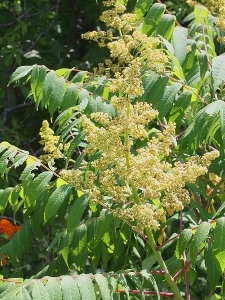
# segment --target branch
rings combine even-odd
[[[59,4],[61,0],[57,0],[56,8],[55,12],[55,16],[54,17],[47,28],[45,29],[47,30],[42,31],[38,36],[34,42],[32,44],[24,53],[25,54],[33,49],[34,47],[37,43],[41,37],[43,35],[47,33],[53,25],[55,21],[57,14],[58,14]]]

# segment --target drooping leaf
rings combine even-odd
[[[76,105],[77,105],[78,94],[78,90],[77,86],[73,83],[71,83],[66,90],[65,94],[63,98],[62,105],[62,111],[64,111],[69,108],[74,107]]]
[[[95,274],[95,276],[94,277],[99,287],[99,288],[101,295],[102,300],[109,300],[111,299],[110,295],[110,291],[107,279],[101,274]]]
[[[125,277],[123,273],[121,271],[118,275],[117,279],[118,281],[118,288],[120,288],[121,290],[121,288],[125,291],[126,295],[128,298],[129,300],[129,286]]]
[[[191,242],[190,247],[190,255],[193,267],[195,264],[196,256],[202,245],[204,243],[208,236],[209,232],[211,228],[212,227],[210,223],[206,222],[202,222],[199,226]]]
[[[37,198],[43,191],[46,187],[50,181],[53,175],[53,173],[48,171],[44,172],[43,172],[36,177],[28,186],[25,191],[26,196],[27,200],[27,204],[28,202],[31,207]]]
[[[169,14],[164,14],[160,20],[158,25],[157,28],[156,34],[161,36],[168,40],[171,38],[175,23],[175,17],[173,15]]]
[[[134,10],[134,12],[138,18],[139,18],[145,15],[148,11],[153,2],[153,0],[138,0],[135,5]]]
[[[20,178],[18,178],[22,181],[22,185],[23,183],[25,184],[29,182],[34,176],[34,174],[30,173],[34,170],[38,168],[36,167],[40,166],[40,163],[39,162],[36,162],[29,164],[24,170],[21,174]]]
[[[69,216],[67,222],[67,227],[68,233],[69,233],[75,229],[79,222],[83,214],[89,203],[89,197],[86,195],[84,194],[76,200],[73,205],[70,211]]]
[[[213,93],[216,93],[216,91],[223,82],[224,82],[225,78],[225,55],[223,54],[213,58],[212,63],[212,70],[213,88]]]
[[[52,92],[49,98],[49,109],[50,117],[53,117],[54,112],[61,106],[63,99],[64,96],[66,83],[64,78],[62,77],[61,77],[56,80],[53,81],[53,85]]]
[[[24,77],[30,73],[32,71],[33,67],[34,66],[23,66],[19,67],[15,70],[11,76],[10,80],[8,84],[9,85],[13,82],[14,82]]]
[[[147,270],[141,270],[141,272],[140,272],[144,279],[145,278],[147,281],[148,283],[149,281],[154,288],[157,294],[157,299],[160,300],[160,296],[159,291],[157,284],[157,283],[154,277],[151,273],[147,272]]]
[[[192,94],[191,92],[184,92],[180,95],[179,95],[169,113],[169,121],[172,122],[176,121],[177,125],[180,122],[185,114],[185,112],[189,106],[190,102],[191,102]]]
[[[224,249],[225,239],[225,217],[222,217],[217,221],[216,226],[214,232],[213,252],[216,264],[216,266],[219,272],[221,273],[224,271],[225,265],[225,253]]]
[[[187,30],[183,27],[175,27],[173,31],[172,38],[174,49],[174,54],[178,59],[180,63],[181,67],[184,62],[187,54]]]
[[[66,184],[62,185],[53,192],[49,198],[45,209],[45,222],[47,222],[52,216],[56,214],[56,213],[63,203],[65,199],[69,194],[72,187],[70,185]]]
[[[152,35],[152,34],[156,29],[159,22],[159,21],[163,15],[165,10],[165,6],[162,4],[158,3],[154,3],[151,7],[144,19],[143,25],[141,27],[141,32],[150,36]]]
[[[214,291],[218,283],[220,277],[220,273],[217,269],[216,267],[215,258],[213,254],[213,250],[212,243],[207,243],[207,244],[204,251],[205,262],[207,270],[208,270],[206,274],[208,279],[211,291]]]
[[[150,89],[148,85],[148,90],[149,90],[147,95],[146,96],[146,102],[151,103],[153,106],[154,109],[158,104],[159,99],[161,100],[163,96],[164,91],[168,83],[168,80],[170,80],[166,77],[162,77],[164,78],[158,78],[158,80],[154,82]],[[143,95],[142,96],[143,98]]]
[[[199,146],[199,144],[205,140],[206,143],[210,143],[215,136],[216,132],[220,130],[221,134],[220,135],[223,139],[223,143],[225,143],[224,132],[222,132],[222,127],[224,131],[225,126],[225,122],[223,118],[224,115],[225,105],[224,101],[219,100],[209,104],[198,112],[190,125],[186,130],[180,141],[182,148],[183,146],[183,142],[185,146],[188,140],[189,144],[189,147],[195,149]]]
[[[31,73],[31,77],[30,82],[32,94],[34,98],[36,109],[37,109],[42,98],[42,90],[43,86],[47,71],[45,67],[41,66],[42,67],[35,65],[37,66],[34,66]]]
[[[66,153],[67,156],[66,161],[66,166],[67,168],[70,159],[75,150],[79,145],[80,143],[84,138],[84,133],[82,132],[80,132],[72,141],[70,144],[70,145]]]
[[[175,101],[177,93],[181,89],[182,85],[178,83],[176,83],[171,85],[166,88],[162,98],[158,100],[158,103],[156,107],[159,112],[159,119],[161,119],[166,116],[166,115],[169,111],[173,105]]]
[[[100,215],[97,221],[97,224],[95,230],[94,236],[95,244],[95,248],[101,240],[102,240],[103,236],[108,229],[113,218],[113,215],[105,209],[101,209],[103,210],[100,213]]]
[[[12,187],[9,187],[4,190],[1,190],[0,208],[0,211],[3,212],[6,207],[8,202],[10,198],[10,195],[13,189]]]
[[[50,98],[53,91],[54,85],[54,83],[56,79],[56,74],[53,70],[49,72],[48,72],[45,78],[43,86],[43,94],[41,100],[40,99],[41,108],[44,108],[45,104],[48,103],[49,99]]]
[[[175,253],[177,258],[179,259],[183,254],[183,253],[190,241],[192,236],[192,230],[190,229],[184,229],[181,233],[178,241],[176,247]]]
[[[86,262],[88,254],[87,247],[87,228],[85,224],[81,224],[83,225],[78,226],[74,232],[73,239],[70,246],[73,251],[74,259],[74,261],[79,271],[81,269]]]

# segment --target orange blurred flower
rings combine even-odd
[[[9,220],[5,219],[1,219],[0,222],[0,235],[1,233],[11,238],[13,234],[17,232],[21,227],[20,225],[16,225],[14,226]],[[8,263],[9,261],[7,255],[3,255],[2,260],[0,262],[1,265],[4,265]]]
[[[0,222],[0,233],[2,233],[6,235],[10,238],[11,238],[14,233],[18,231],[21,227],[20,225],[15,226],[11,224],[11,222],[9,220],[5,219],[1,219]]]

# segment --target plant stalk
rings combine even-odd
[[[177,300],[184,300],[184,299],[181,294],[176,283],[173,279],[173,278],[170,274],[165,263],[163,259],[160,251],[156,250],[157,248],[157,246],[152,233],[151,229],[146,229],[146,233],[148,238],[148,242],[151,247],[158,262],[160,267],[160,269],[165,271],[164,276],[172,291],[174,295],[174,299]]]

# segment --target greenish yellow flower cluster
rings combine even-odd
[[[125,66],[130,65],[130,68],[135,67],[135,63],[138,64],[138,71],[144,66],[151,70],[155,70],[158,72],[163,73],[167,67],[168,59],[163,50],[159,47],[161,42],[159,38],[151,37],[141,33],[137,28],[140,23],[135,14],[125,13],[126,7],[123,5],[117,3],[117,1],[104,1],[105,6],[109,7],[112,6],[111,8],[103,12],[100,19],[110,29],[105,32],[103,31],[98,31],[88,32],[82,35],[82,38],[98,42],[99,46],[102,47],[106,46],[109,49],[111,58],[105,61],[105,66],[102,64],[99,65],[99,69],[95,70],[97,74],[104,72],[109,78],[113,73],[117,77],[119,76],[116,83],[120,82],[120,76],[118,75]],[[114,37],[112,32],[118,32],[118,36]],[[138,60],[134,60],[138,57]]]
[[[182,210],[184,203],[188,203],[190,200],[189,192],[185,189],[185,182],[194,183],[198,177],[206,173],[211,160],[215,159],[218,155],[217,151],[208,152],[202,157],[195,156],[185,163],[178,162],[173,166],[166,161],[166,157],[170,155],[172,144],[171,135],[174,135],[175,126],[172,124],[156,137],[154,137],[148,142],[146,147],[140,148],[133,154],[132,147],[134,140],[146,138],[148,133],[145,127],[157,114],[148,103],[143,103],[133,104],[129,103],[129,116],[123,110],[113,119],[101,113],[96,113],[91,116],[91,120],[84,116],[82,118],[82,123],[87,140],[89,144],[86,151],[90,156],[99,151],[103,154],[91,163],[95,173],[91,184],[89,177],[89,187],[91,191],[91,196],[88,192],[92,204],[100,202],[113,207],[115,203],[119,206],[115,209],[115,215],[123,219],[131,222],[135,220],[137,229],[142,230],[145,228],[158,228],[160,221],[167,210],[174,211]],[[129,139],[126,145],[126,138],[127,131]],[[144,106],[145,110],[138,109]],[[97,121],[97,125],[92,121]]]
[[[61,143],[58,145],[59,136],[55,136],[54,133],[54,132],[49,126],[49,124],[47,120],[44,120],[40,129],[40,134],[39,132],[41,139],[40,144],[45,146],[44,147],[43,150],[46,154],[41,155],[40,158],[43,162],[43,163],[47,163],[51,161],[54,161],[54,159],[58,159],[63,157],[62,150],[66,150],[68,146],[68,144],[64,145]]]
[[[160,43],[160,39],[148,37],[138,30],[134,15],[124,14],[126,8],[122,5],[116,5],[117,1],[104,1],[107,7],[114,6],[101,15],[101,19],[106,25],[118,30],[119,36],[114,41],[109,33],[87,33],[82,37],[95,40],[100,39],[101,46],[104,38],[112,39],[107,45],[113,59],[117,61],[116,65],[112,60],[106,60],[106,65],[110,71],[108,75],[112,74],[109,89],[115,94],[110,100],[116,113],[114,118],[105,113],[99,112],[92,113],[89,118],[83,114],[81,118],[83,130],[85,134],[88,145],[84,151],[90,157],[98,153],[97,159],[91,160],[89,170],[64,170],[60,172],[61,178],[67,181],[77,189],[81,190],[89,195],[91,205],[101,204],[113,210],[114,214],[125,221],[130,222],[138,231],[147,228],[158,228],[167,211],[171,213],[181,210],[190,200],[189,192],[185,188],[185,182],[194,183],[198,177],[206,173],[211,161],[218,156],[218,151],[207,153],[201,157],[195,156],[183,163],[178,161],[174,164],[168,163],[173,146],[172,139],[175,135],[175,124],[171,123],[162,131],[150,138],[149,125],[159,114],[146,102],[137,101],[137,97],[143,96],[144,90],[142,83],[143,70],[157,70],[162,73],[166,67],[167,57],[158,47]],[[136,147],[136,141],[143,141],[143,147]]]

